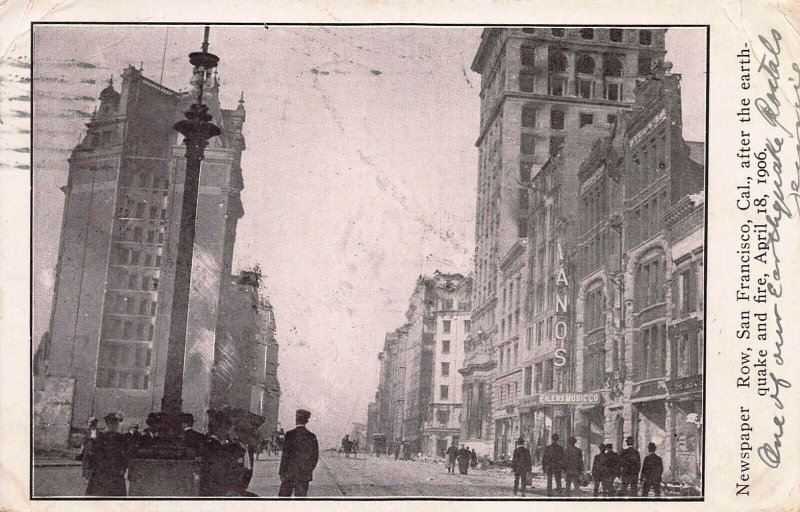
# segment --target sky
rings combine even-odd
[[[472,266],[480,77],[469,69],[480,40],[480,27],[390,27],[212,26],[209,50],[219,56],[220,95],[223,108],[235,108],[243,91],[247,118],[243,129],[247,146],[242,158],[244,216],[238,224],[233,271],[259,263],[265,274],[265,290],[275,310],[280,348],[281,424],[291,429],[294,410],[301,406],[313,412],[309,427],[320,436],[323,447],[334,445],[355,421],[366,422],[367,404],[374,399],[378,378],[378,355],[386,333],[401,325],[418,275],[436,271],[470,273]],[[203,27],[125,26],[36,26],[34,36],[34,345],[48,328],[52,297],[68,157],[111,75],[119,91],[119,75],[127,65],[141,66],[145,75],[175,90],[189,89],[190,68],[187,53],[200,50]],[[700,29],[671,29],[667,34],[667,59],[674,63],[673,71],[683,75],[684,138],[703,141],[705,110],[705,32]]]

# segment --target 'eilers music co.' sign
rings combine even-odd
[[[602,394],[595,392],[590,392],[586,393],[542,393],[539,397],[539,404],[558,405],[585,404],[600,404],[602,401]]]

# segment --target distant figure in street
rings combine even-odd
[[[604,474],[604,496],[616,496],[615,481],[620,474],[621,458],[619,454],[613,450],[613,445],[609,443],[610,444],[606,444],[606,468]]]
[[[285,434],[285,438],[279,472],[281,482],[279,497],[289,497],[293,494],[297,497],[307,496],[309,483],[312,479],[313,471],[317,464],[319,455],[318,443],[315,435],[306,429],[311,412],[300,408],[296,412],[296,427]]]
[[[520,488],[522,497],[526,495],[526,488],[528,480],[528,476],[532,470],[532,463],[530,451],[525,446],[525,441],[521,436],[517,441],[517,446],[513,452],[512,467],[515,476],[514,483],[513,492],[515,496]]]
[[[400,451],[402,447],[402,444],[399,437],[395,437],[394,448],[394,456],[395,460],[398,460],[400,455]]]
[[[471,452],[462,444],[457,454],[457,460],[460,474],[464,475],[468,474],[468,469],[471,457]]]
[[[650,488],[652,488],[656,497],[661,497],[661,481],[663,470],[663,465],[661,457],[656,454],[656,444],[651,441],[648,445],[648,450],[649,454],[645,457],[641,468],[642,496],[648,496]]]
[[[606,444],[599,444],[599,453],[594,458],[592,464],[591,472],[594,483],[594,487],[593,496],[598,497],[601,483],[604,483],[604,478],[606,470],[606,456],[605,452],[606,448]],[[608,496],[606,487],[603,484],[603,496]]]
[[[474,448],[471,451],[470,465],[473,469],[477,467],[478,462],[477,458],[477,454]]]
[[[345,435],[342,439],[341,444],[341,449],[343,453],[344,453],[346,458],[349,458],[350,452],[352,448],[352,443],[349,438],[349,435]]]
[[[571,496],[571,490],[574,485],[575,492],[579,490],[579,482],[584,469],[583,462],[582,450],[576,447],[577,439],[571,436],[568,440],[568,445],[565,451],[565,466],[566,496]]]
[[[130,444],[124,435],[118,432],[119,425],[123,419],[117,413],[110,413],[104,418],[107,428],[106,432],[99,433],[91,449],[87,465],[88,481],[86,496],[123,496],[127,495],[125,476],[130,454]]]
[[[454,474],[455,469],[458,450],[455,444],[453,444],[446,450],[446,456],[447,460],[446,465],[449,474]]]
[[[83,478],[88,480],[90,475],[89,462],[91,459],[92,452],[98,436],[98,419],[92,415],[87,422],[88,430],[85,435],[81,453],[77,458],[82,461],[82,470]]]
[[[552,488],[553,478],[555,478],[557,491],[559,496],[563,494],[562,483],[562,472],[565,462],[565,453],[563,448],[558,444],[559,438],[559,434],[551,434],[552,443],[545,448],[542,458],[542,468],[547,477],[547,496],[552,496]]]
[[[633,437],[626,437],[626,447],[621,454],[621,466],[620,470],[621,476],[621,489],[620,494],[623,496],[638,496],[638,491],[637,483],[641,467],[641,461],[639,451],[633,446],[634,442]]]

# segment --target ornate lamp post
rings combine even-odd
[[[183,426],[194,421],[191,415],[182,411],[183,380],[188,314],[200,171],[205,149],[210,138],[221,134],[220,129],[211,122],[212,118],[203,102],[204,85],[219,62],[219,57],[208,52],[209,27],[206,25],[201,52],[192,52],[188,57],[194,68],[192,82],[197,87],[197,98],[185,115],[185,119],[177,122],[173,128],[183,135],[186,148],[186,171],[183,193],[179,235],[175,267],[175,279],[167,354],[165,380],[161,411],[152,413],[148,417],[147,423],[157,435],[139,449],[137,457],[129,467],[130,495],[166,496],[196,495],[194,449],[186,443],[183,437]]]

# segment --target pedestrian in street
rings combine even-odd
[[[118,431],[122,416],[115,413],[109,413],[104,419],[107,428],[105,432],[99,433],[92,447],[87,467],[89,477],[86,492],[86,496],[126,496],[127,492],[125,476],[130,454],[130,445],[125,436]]]
[[[472,450],[471,448],[471,453],[470,464],[471,468],[475,469],[477,466],[478,462],[477,458],[477,454],[474,448]]]
[[[457,458],[459,469],[460,474],[464,475],[468,474],[469,463],[471,458],[471,453],[463,443],[458,451]]]
[[[453,444],[447,449],[446,454],[447,459],[446,466],[449,474],[454,474],[455,470],[457,456],[458,454],[458,450],[455,444]]]
[[[545,449],[542,458],[542,468],[547,477],[547,495],[552,497],[552,489],[553,479],[555,477],[557,492],[560,497],[563,494],[562,483],[562,472],[564,468],[565,460],[565,453],[563,448],[558,444],[559,438],[559,434],[552,434],[551,438],[552,442]]]
[[[604,495],[612,496],[616,496],[615,482],[616,478],[620,476],[621,458],[619,454],[613,450],[613,445],[609,443],[606,446],[606,469],[604,475]]]
[[[656,444],[651,441],[648,445],[648,450],[649,454],[645,457],[641,468],[642,496],[648,496],[651,487],[654,492],[654,496],[661,497],[661,482],[663,471],[663,463],[661,457],[656,454]]]
[[[395,460],[398,460],[400,456],[400,452],[402,447],[402,443],[399,437],[395,437],[394,450],[394,456]]]
[[[621,466],[620,470],[621,476],[621,487],[620,494],[623,496],[638,496],[638,491],[637,483],[641,467],[641,461],[639,452],[633,445],[635,440],[630,436],[626,438],[626,447],[621,454]]]
[[[566,496],[571,496],[571,490],[574,485],[576,493],[579,489],[579,484],[583,470],[583,461],[582,450],[576,447],[577,440],[574,436],[568,439],[568,445],[565,451],[565,464]]]
[[[528,482],[528,478],[532,470],[532,463],[530,451],[525,446],[525,440],[521,436],[517,441],[517,446],[513,452],[512,465],[512,469],[515,475],[513,492],[516,496],[519,488],[522,496],[526,496],[526,487]]]
[[[592,465],[591,472],[594,483],[593,497],[597,497],[602,483],[603,485],[603,496],[608,496],[605,485],[603,484],[606,470],[606,456],[605,452],[606,448],[605,444],[598,445],[600,452],[594,457]]]
[[[307,496],[309,483],[312,479],[313,471],[317,464],[319,455],[318,443],[315,435],[306,429],[306,425],[310,418],[311,413],[303,409],[296,409],[296,427],[285,434],[285,438],[279,472],[281,482],[279,497],[289,497],[293,494],[297,497]]]
[[[346,458],[349,458],[350,453],[351,449],[351,442],[349,438],[349,435],[345,435],[342,439],[341,444],[341,449],[343,453],[344,453]]]
[[[83,478],[88,480],[90,475],[89,462],[92,456],[92,452],[98,436],[98,419],[92,415],[87,422],[88,428],[88,433],[86,431],[80,455],[78,456],[78,460],[82,460],[82,472]]]

